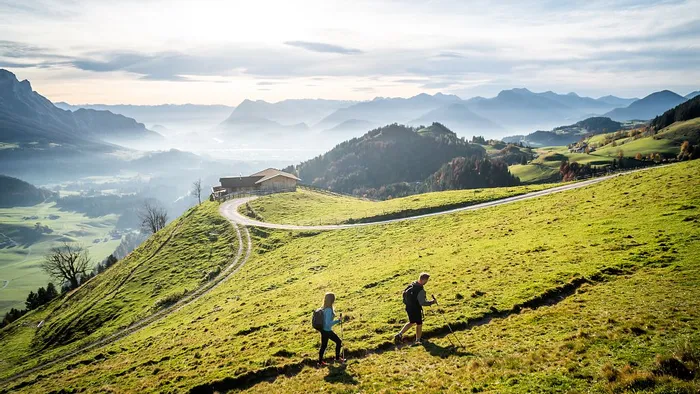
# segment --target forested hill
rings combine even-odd
[[[444,164],[456,157],[485,157],[485,151],[481,146],[469,143],[439,123],[435,123],[427,128],[415,128],[394,124],[375,129],[358,138],[341,143],[327,153],[285,170],[295,172],[304,183],[345,193],[354,193],[361,189],[376,188],[386,185],[402,182],[422,182],[439,169]]]
[[[697,96],[669,110],[658,116],[651,121],[651,126],[658,130],[660,130],[678,121],[684,121],[700,117],[700,96]]]
[[[55,193],[45,189],[38,188],[30,184],[19,179],[0,174],[0,207],[31,206],[39,203],[51,197],[55,197]]]

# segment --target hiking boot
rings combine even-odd
[[[341,357],[337,358],[334,360],[339,363],[345,363],[346,361],[346,359]]]
[[[399,344],[402,340],[403,339],[401,334],[396,334],[394,337],[394,342],[395,344]]]
[[[319,367],[325,367],[329,365],[324,361],[319,361],[317,365]]]
[[[413,344],[413,346],[419,346],[424,344],[424,343],[423,339],[420,339],[416,340]]]

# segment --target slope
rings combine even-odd
[[[649,170],[603,182],[592,187],[495,208],[398,224],[318,233],[254,230],[254,253],[235,281],[227,281],[209,294],[158,322],[120,341],[5,386],[5,390],[49,391],[54,389],[129,392],[177,391],[208,392],[250,388],[272,392],[308,392],[310,387],[341,391],[408,391],[407,374],[429,360],[434,367],[417,377],[437,385],[426,390],[443,391],[473,382],[480,387],[513,387],[512,391],[538,391],[536,387],[583,387],[608,381],[599,365],[609,363],[617,369],[626,362],[646,369],[654,352],[671,353],[675,344],[687,339],[696,343],[700,323],[693,303],[698,297],[697,232],[700,162],[694,161]],[[470,348],[450,354],[446,349],[444,322],[428,315],[426,337],[435,339],[435,345],[392,353],[391,336],[404,322],[399,293],[423,269],[433,275],[428,291],[441,299],[441,315],[469,337],[463,337]],[[327,290],[338,294],[337,309],[346,315],[344,331],[348,356],[361,359],[346,369],[315,370],[305,367],[312,364],[318,340],[307,319]],[[465,375],[464,363],[474,361],[472,378]]]
[[[33,366],[38,362],[52,359],[114,333],[171,305],[213,279],[232,261],[238,244],[232,226],[218,215],[216,204],[206,203],[192,209],[150,238],[125,258],[82,286],[46,306],[32,312],[0,331],[0,348],[3,355],[2,366],[4,372],[17,371],[18,365]]]
[[[31,206],[42,202],[49,198],[57,197],[57,194],[47,189],[38,188],[31,184],[18,179],[0,174],[0,207]]]
[[[332,224],[367,222],[375,222],[390,218],[414,216],[426,213],[442,211],[527,193],[552,187],[554,185],[534,185],[505,188],[496,188],[461,190],[431,193],[427,193],[377,202],[352,197],[335,195],[302,188],[296,192],[272,195],[255,199],[248,204],[250,208],[242,207],[241,212],[250,216],[254,211],[257,219],[273,223],[305,225]]]

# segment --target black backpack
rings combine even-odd
[[[419,306],[418,299],[418,295],[422,288],[418,283],[414,282],[407,286],[403,293],[403,303],[408,307],[412,307]]]
[[[323,307],[318,309],[314,310],[312,316],[312,327],[318,331],[322,331],[323,330],[324,320],[324,311]]]

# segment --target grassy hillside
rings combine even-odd
[[[460,190],[420,194],[406,197],[376,202],[355,198],[328,194],[302,189],[292,193],[277,194],[259,198],[249,203],[256,214],[265,221],[273,223],[306,225],[323,224],[333,224],[378,221],[382,219],[411,216],[465,206],[527,193],[555,186],[548,184],[544,185],[520,186],[515,187]],[[251,214],[246,207],[242,205],[241,212],[245,214]]]
[[[237,245],[236,236],[231,224],[218,215],[217,204],[207,203],[187,211],[184,215],[150,238],[125,258],[76,290],[42,308],[32,312],[0,331],[1,370],[10,372],[20,365],[34,365],[40,358],[49,359],[108,335],[168,306],[208,281],[233,259]],[[37,330],[37,324],[42,321],[42,325]]]
[[[509,167],[510,172],[517,176],[525,183],[534,183],[552,181],[556,180],[560,165],[562,160],[595,166],[606,166],[611,164],[621,151],[631,165],[636,165],[633,158],[639,153],[645,157],[649,155],[658,153],[664,158],[675,158],[680,151],[680,147],[683,141],[688,141],[692,144],[700,143],[700,117],[687,121],[677,122],[659,131],[655,135],[638,138],[627,136],[627,132],[600,134],[587,138],[586,143],[597,149],[589,154],[583,153],[571,153],[566,146],[540,148],[536,150],[539,156],[525,165],[514,165]]]
[[[696,392],[700,387],[699,380],[681,381],[665,374],[652,375],[656,354],[679,356],[688,367],[696,368],[700,343],[699,272],[700,236],[697,223],[700,219],[700,162],[696,160],[619,177],[586,188],[487,209],[394,224],[318,233],[254,230],[253,255],[236,276],[202,298],[153,325],[115,343],[2,387],[28,391],[75,390],[125,392],[186,391],[199,392],[226,391],[234,388],[268,392],[353,391],[465,391],[520,392],[608,390],[628,383],[630,388],[652,387],[659,392]],[[448,352],[444,323],[434,315],[436,307],[427,311],[425,330],[432,342],[423,347],[394,350],[389,341],[405,320],[400,291],[424,269],[434,275],[426,290],[442,301],[442,315],[457,328],[467,349]],[[338,294],[336,309],[346,315],[344,335],[351,361],[347,368],[311,369],[319,338],[310,326],[310,314],[327,290]]]
[[[518,164],[509,166],[509,171],[520,179],[524,183],[531,183],[551,181],[554,182],[560,180],[559,167],[556,168],[552,165],[547,165],[540,163],[530,163],[525,165]]]
[[[58,242],[64,241],[80,243],[87,248],[93,261],[98,262],[108,256],[119,244],[119,238],[113,239],[109,232],[115,228],[119,216],[113,214],[92,218],[79,213],[60,211],[54,202],[39,204],[29,207],[0,208],[0,315],[4,315],[10,308],[24,308],[24,302],[29,291],[36,291],[38,287],[45,286],[50,279],[40,268],[40,264],[48,250]],[[42,227],[36,228],[37,222]]]

